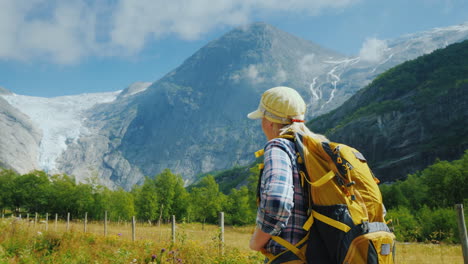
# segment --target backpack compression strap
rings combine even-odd
[[[272,240],[285,247],[287,250],[282,252],[277,255],[269,254],[271,253],[261,252],[270,260],[266,263],[268,264],[278,258],[282,255],[289,251],[293,253],[301,260],[305,263],[307,263],[305,254],[299,249],[307,242],[309,237],[309,233],[307,233],[307,235],[300,241],[295,245],[294,245],[289,242],[278,236],[272,236]]]

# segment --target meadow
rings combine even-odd
[[[132,229],[130,223],[121,222],[110,223],[105,237],[103,222],[89,222],[85,234],[83,222],[72,222],[67,232],[66,223],[59,221],[56,226],[52,220],[46,225],[24,220],[5,219],[0,221],[0,263],[128,263],[233,263],[263,263],[263,256],[259,253],[249,250],[248,243],[253,227],[236,227],[226,226],[224,236],[225,242],[222,248],[219,240],[220,230],[219,226],[194,223],[187,224],[181,223],[176,224],[176,242],[172,242],[172,230],[170,224],[152,225],[145,223],[136,223],[136,241],[132,241]],[[462,251],[460,245],[443,244],[397,243],[396,264],[413,263],[463,263]]]

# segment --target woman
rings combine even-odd
[[[295,143],[291,140],[277,137],[291,131],[303,134],[308,134],[326,142],[326,137],[312,133],[304,124],[304,117],[306,110],[306,104],[297,91],[288,87],[275,87],[264,92],[257,110],[247,115],[249,119],[262,119],[262,129],[268,141],[264,149],[264,167],[259,184],[259,203],[257,213],[256,228],[250,242],[250,248],[264,253],[270,261],[274,258],[274,263],[303,263],[293,252],[285,252],[287,249],[271,238],[278,236],[295,246],[300,242],[299,247],[305,252],[305,237],[307,233],[302,227],[307,219],[307,199],[304,195],[300,182],[300,178],[295,147]],[[280,254],[281,256],[273,258]]]

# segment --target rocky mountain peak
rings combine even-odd
[[[136,94],[138,94],[146,90],[152,83],[150,82],[136,82],[134,83],[133,83],[122,91],[117,97],[118,99],[132,96]]]

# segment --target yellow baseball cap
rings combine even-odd
[[[294,122],[304,122],[304,117],[306,110],[306,105],[303,99],[297,91],[291,88],[283,86],[279,86],[270,89],[264,92],[261,98],[258,109],[248,114],[247,117],[251,119],[260,119],[264,117],[272,122],[283,124],[290,124]]]

